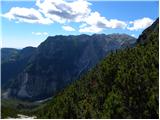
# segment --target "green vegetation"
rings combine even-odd
[[[18,111],[17,110],[10,107],[3,107],[2,105],[1,110],[2,119],[3,118],[12,118],[10,117],[15,118],[16,118],[18,113]]]
[[[2,116],[0,117],[5,118],[15,118],[19,117],[16,115],[21,114],[27,114],[28,116],[28,111],[37,107],[40,103],[34,102],[24,101],[16,99],[2,99],[1,102],[1,106],[2,104],[1,108],[1,112]],[[42,104],[41,105],[42,107]]]
[[[130,48],[120,51],[115,52],[117,53],[112,53],[85,76],[68,87],[61,92],[43,107],[39,108],[31,113],[40,118],[158,118],[159,114],[158,110],[159,106],[158,90],[159,88],[158,84],[159,66],[159,58],[158,51],[159,47],[158,38],[158,30],[155,32],[151,32],[151,30],[148,34],[147,39],[142,39],[139,41],[143,40],[143,44],[139,44],[134,48]]]

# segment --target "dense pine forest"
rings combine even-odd
[[[53,97],[53,99],[37,108],[30,111],[25,114],[34,115],[38,118],[158,118],[159,116],[159,79],[159,42],[159,32],[158,34],[159,26],[158,19],[153,25],[146,29],[138,39],[136,47],[132,48],[126,48],[126,49],[113,52],[109,55],[84,76],[81,77],[81,79],[76,81],[72,84]],[[13,110],[2,109],[2,117],[6,117],[8,113]]]

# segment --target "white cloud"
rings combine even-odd
[[[103,29],[93,25],[91,26],[89,26],[82,28],[79,29],[79,32],[84,32],[97,33],[102,31]]]
[[[83,19],[84,22],[87,22],[82,24],[82,26],[81,24],[79,28],[80,28],[79,32],[90,32],[97,33],[102,31],[103,29],[112,28],[112,29],[119,28],[125,29],[127,26],[128,25],[124,22],[116,19],[112,19],[108,20],[104,17],[101,16],[100,13],[96,12],[92,12],[89,16]]]
[[[10,20],[16,20],[16,22],[20,22],[35,23],[47,24],[54,23],[48,18],[44,18],[41,14],[40,12],[35,9],[31,8],[26,8],[14,7],[10,9],[10,11],[3,15],[2,16],[9,19]]]
[[[98,12],[92,12],[90,15],[83,19],[83,21],[90,25],[96,25],[98,21],[104,21],[105,19],[103,16],[102,18]]]
[[[75,31],[75,29],[73,27],[69,26],[62,26],[63,29],[67,31]]]
[[[112,29],[119,28],[125,29],[127,26],[128,25],[124,22],[116,19],[112,19],[107,22],[109,23],[105,25],[109,28],[114,28]]]
[[[88,17],[84,18],[84,22],[85,20],[87,24],[92,25],[96,25],[97,27],[104,28],[124,28],[128,25],[124,22],[116,19],[112,19],[108,20],[104,17],[101,16],[100,13],[96,12],[92,12]]]
[[[132,31],[135,30],[144,29],[150,26],[153,22],[153,20],[149,18],[145,17],[144,18],[132,21],[130,21],[130,23],[132,26],[131,27],[127,27],[127,29]]]
[[[79,0],[71,2],[67,2],[63,0],[44,0],[42,3],[41,0],[37,0],[36,3],[36,4],[39,8],[39,9],[46,17],[51,19],[56,22],[60,23],[64,23],[68,21],[68,22],[72,21],[77,22],[81,22],[84,17],[88,16],[88,15],[91,11],[91,9],[89,7],[90,3],[85,0]]]
[[[40,9],[40,10],[46,17],[51,19],[56,22],[60,23],[73,22],[77,22],[84,23],[81,25],[80,26],[80,31],[85,31],[89,31],[93,29],[94,28],[98,28],[92,32],[94,32],[94,31],[98,32],[102,30],[102,28],[122,28],[126,27],[126,23],[115,19],[109,20],[108,20],[104,17],[101,16],[100,13],[96,12],[92,12],[92,11],[89,6],[92,4],[90,3],[85,0],[79,0],[71,2],[66,2],[63,0],[53,0],[51,1],[45,0],[42,2],[39,0],[37,0],[36,4]],[[85,26],[84,30],[83,29],[84,25],[86,25]],[[87,25],[90,27],[86,27]]]
[[[75,29],[67,25],[71,22],[79,23],[79,32],[88,32],[97,33],[102,31],[106,29],[115,29],[119,28],[122,29],[135,30],[144,29],[149,26],[153,23],[153,20],[149,18],[145,18],[133,21],[129,23],[116,19],[108,19],[100,14],[99,12],[95,11],[93,12],[90,7],[92,4],[88,2],[86,1],[88,0],[67,1],[63,0],[36,0],[35,4],[36,4],[37,9],[33,8],[29,8],[15,7],[11,8],[8,13],[3,14],[3,17],[7,18],[10,20],[15,20],[16,23],[23,22],[32,23],[47,24],[58,23],[62,24],[62,28],[67,31],[75,31]]]
[[[46,32],[32,32],[33,35],[41,36],[45,36],[50,35]]]

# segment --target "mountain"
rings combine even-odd
[[[7,85],[10,83],[10,79],[14,79],[14,77],[16,77],[24,68],[26,64],[26,63],[32,55],[34,53],[35,49],[36,48],[31,47],[27,47],[21,50],[19,49],[7,48],[2,48],[1,51],[2,55],[0,56],[2,57],[1,68],[2,69],[1,76],[2,80],[1,81],[2,89],[9,86]]]
[[[16,58],[19,53],[20,50],[12,48],[2,48],[1,51],[1,63],[4,63],[10,61],[15,61]]]
[[[65,87],[72,82],[77,79],[93,67],[108,54],[112,51],[123,48],[130,47],[136,42],[136,39],[128,35],[124,34],[113,34],[109,35],[101,34],[95,34],[91,36],[82,34],[84,35],[79,35],[75,36],[71,35],[67,36],[57,35],[58,36],[49,37],[42,43],[36,48],[34,48],[34,51],[30,50],[25,51],[21,50],[19,56],[15,62],[12,63],[16,66],[11,65],[1,68],[4,73],[5,74],[1,76],[5,76],[9,73],[8,71],[12,72],[14,69],[16,73],[11,73],[14,75],[8,75],[8,78],[3,77],[1,81],[8,81],[3,90],[2,97],[8,98],[13,97],[11,98],[16,98],[28,100],[39,100],[44,99],[50,97],[54,95]],[[18,63],[19,61],[23,64]],[[11,66],[14,68],[10,69]]]
[[[137,45],[133,48],[127,48],[110,54],[90,71],[84,76],[80,78],[82,79],[76,81],[55,96],[47,103],[42,105],[35,110],[28,112],[28,115],[35,115],[39,118],[57,118],[55,119],[62,118],[98,118],[151,118],[159,118],[159,55],[159,23],[157,19],[152,25],[143,32],[140,36],[137,41]]]

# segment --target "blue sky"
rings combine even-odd
[[[49,36],[60,35],[60,34],[64,35],[68,35],[72,34],[73,35],[86,34],[103,33],[107,34],[116,33],[125,33],[133,36],[138,37],[145,28],[152,24],[154,20],[158,17],[158,1],[137,1],[132,2],[126,1],[112,1],[114,2],[108,1],[89,1],[81,0],[75,1],[53,0],[46,0],[42,1],[39,0],[35,1],[31,1],[27,2],[23,1],[1,1],[1,13],[2,35],[2,47],[22,48],[28,46],[37,46]]]

